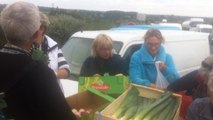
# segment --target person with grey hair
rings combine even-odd
[[[61,90],[57,82],[56,76],[52,70],[48,66],[41,62],[33,60],[30,54],[30,50],[33,43],[38,40],[42,32],[39,30],[40,26],[40,19],[39,12],[38,8],[34,5],[30,3],[26,2],[15,2],[15,3],[8,5],[2,10],[0,18],[1,23],[0,23],[7,40],[7,44],[0,50],[0,64],[1,62],[0,74],[1,78],[0,83],[0,93],[4,92],[5,96],[4,99],[7,105],[7,108],[3,109],[3,113],[5,114],[7,119],[24,120],[73,120],[77,118],[71,111],[71,109],[67,103]]]
[[[188,110],[186,120],[213,120],[213,71],[211,71],[210,75],[209,73],[209,78],[207,84],[208,95],[207,97],[199,98],[195,99],[189,107]]]
[[[206,59],[202,61],[201,66],[198,70],[193,71],[181,77],[181,78],[174,82],[170,84],[167,88],[167,90],[175,92],[179,92],[183,91],[187,92],[185,94],[192,97],[194,99],[202,97],[206,97],[207,95],[207,88],[206,86],[208,81],[209,75],[213,68],[213,55],[210,56],[206,58]]]

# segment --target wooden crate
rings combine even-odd
[[[98,115],[98,114],[97,112],[94,119],[96,120],[101,117],[101,120],[116,120],[116,119],[112,117],[113,113],[115,112],[122,102],[130,89],[132,89],[132,87],[136,87],[139,91],[140,92],[139,95],[147,98],[159,98],[160,96],[164,91],[157,89],[144,86],[137,85],[135,84],[131,84],[131,86],[121,95],[108,106]],[[181,101],[182,103],[181,95],[175,94],[173,94],[174,98],[175,96],[178,102],[178,108],[175,115],[173,120],[179,120],[180,117],[179,116]]]

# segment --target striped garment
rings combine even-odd
[[[45,52],[43,53],[48,54],[49,59],[49,63],[48,66],[53,70],[56,72],[57,71],[60,69],[64,68],[65,69],[70,73],[70,69],[68,64],[65,59],[61,50],[61,49],[58,48],[58,44],[52,39],[46,35],[45,36],[44,42],[41,47],[41,49]]]

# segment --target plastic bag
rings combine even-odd
[[[168,82],[161,72],[159,68],[159,62],[155,62],[155,66],[157,71],[156,84],[156,88],[161,89],[166,89],[169,84]]]

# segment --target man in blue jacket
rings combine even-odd
[[[160,72],[162,73],[166,80],[170,83],[174,81],[179,78],[179,75],[175,66],[171,55],[167,54],[164,48],[164,47],[160,44],[164,42],[164,39],[160,31],[156,29],[149,29],[146,33],[144,37],[144,43],[139,50],[135,52],[131,58],[130,65],[130,72],[129,70],[130,79],[131,79],[133,83],[146,86],[153,87],[155,88],[156,87],[156,83],[157,71],[154,63],[158,61],[159,67]]]

